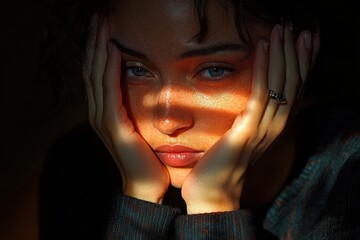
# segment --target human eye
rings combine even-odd
[[[235,71],[235,67],[232,65],[225,63],[205,63],[207,64],[202,64],[196,71],[196,76],[202,80],[209,81],[218,81],[231,77],[232,73]]]
[[[146,68],[143,64],[136,62],[126,62],[124,67],[123,70],[124,73],[127,80],[131,82],[132,81],[143,81],[150,78],[153,78],[153,74],[148,70]]]

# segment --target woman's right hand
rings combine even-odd
[[[83,66],[83,77],[85,82],[88,101],[88,113],[89,121],[91,125],[108,149],[115,160],[121,172],[123,183],[123,193],[136,198],[156,203],[161,203],[162,199],[168,188],[170,181],[168,172],[164,165],[161,163],[148,145],[137,132],[128,116],[122,101],[122,94],[120,81],[121,75],[121,54],[118,48],[113,45],[109,40],[109,27],[107,18],[95,15],[92,20]]]

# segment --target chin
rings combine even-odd
[[[173,187],[177,188],[181,188],[187,176],[192,169],[193,168],[175,168],[167,166],[168,171],[170,176],[171,184]]]

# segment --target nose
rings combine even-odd
[[[191,101],[189,97],[189,93],[179,85],[169,84],[170,85],[163,86],[158,93],[157,99],[157,103],[154,109],[153,114],[153,125],[160,133],[168,135],[174,137],[187,130],[193,126],[194,122],[193,116],[192,112],[194,111],[191,107]]]

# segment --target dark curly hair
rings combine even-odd
[[[80,71],[88,33],[90,20],[92,15],[97,12],[105,14],[112,10],[118,0],[37,0],[49,10],[48,42],[44,50],[40,70],[42,78],[51,81],[56,93],[57,103],[62,103],[75,95],[84,97],[83,89],[78,89],[82,83],[74,83],[74,75],[81,79]],[[273,24],[279,23],[283,21],[291,21],[294,25],[295,34],[305,28],[314,29],[314,15],[317,8],[317,2],[314,0],[216,0],[226,11],[234,7],[235,15],[235,20],[240,36],[244,42],[251,44],[247,38],[247,30],[243,17],[245,12],[260,19],[266,23]],[[200,30],[195,37],[200,43],[207,34],[207,19],[206,10],[207,0],[193,0],[198,17]]]

